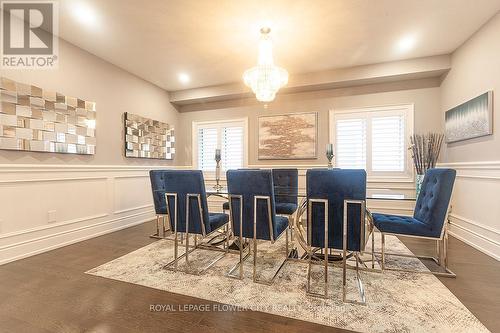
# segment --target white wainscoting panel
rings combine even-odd
[[[2,203],[0,213],[0,264],[2,264],[107,233],[154,219],[154,212],[148,172],[152,169],[163,169],[167,167],[140,166],[49,165],[0,165],[0,202]]]
[[[449,167],[457,170],[457,177],[453,194],[450,218],[450,233],[457,238],[498,260],[500,260],[500,168],[500,161],[482,162],[444,163],[439,165],[439,167]]]

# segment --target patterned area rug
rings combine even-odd
[[[173,242],[165,240],[160,240],[86,272],[93,275],[122,281],[239,307],[307,321],[324,325],[361,332],[489,332],[446,287],[434,275],[387,271],[383,273],[362,271],[361,276],[364,285],[366,297],[366,305],[342,303],[342,271],[340,267],[330,268],[329,283],[329,300],[305,295],[307,264],[295,261],[287,262],[272,286],[260,285],[252,282],[252,257],[244,265],[245,277],[242,281],[225,276],[228,270],[237,263],[239,255],[229,253],[201,276],[166,270],[162,267],[173,258]],[[259,244],[259,256],[258,265],[264,269],[261,278],[269,278],[283,257],[285,252],[283,239],[273,245]],[[201,268],[221,254],[213,251],[197,250],[190,255],[191,269]],[[428,269],[418,260],[391,256],[387,261],[387,266],[408,267],[421,270]],[[392,252],[412,254],[396,237],[388,237],[386,246]],[[351,300],[359,297],[354,270],[348,270],[348,296]],[[314,265],[313,270],[313,287],[319,291],[323,288],[322,266]],[[183,259],[179,263],[179,269],[186,269]]]

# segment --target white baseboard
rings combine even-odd
[[[464,234],[454,231],[450,229],[449,232],[450,235],[462,241],[470,246],[491,257],[497,260],[498,261],[500,261],[500,257],[498,254],[498,252],[494,252],[486,249],[480,240],[474,240],[474,235],[467,232]]]

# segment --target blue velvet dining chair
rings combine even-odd
[[[222,208],[224,213],[229,212],[230,208],[229,207],[229,201],[227,201],[223,203]],[[237,170],[261,170],[258,168],[240,168]]]
[[[151,235],[149,237],[159,239],[166,238],[166,232],[170,229],[167,229],[165,224],[167,215],[167,210],[165,198],[165,183],[164,174],[165,170],[151,170],[149,173],[151,185],[154,206],[156,217],[156,233]],[[162,236],[160,233],[160,219],[162,222]]]
[[[290,237],[293,243],[293,232],[294,224],[292,218],[298,207],[298,169],[294,168],[295,169],[272,169],[273,182],[274,186],[276,204],[275,205],[276,214],[286,216],[289,221]]]
[[[307,293],[313,296],[328,297],[328,282],[329,252],[341,251],[342,255],[343,279],[343,302],[365,303],[365,297],[362,282],[360,278],[358,264],[360,252],[364,251],[367,235],[371,230],[365,218],[366,204],[366,174],[365,170],[311,169],[306,172],[307,190],[307,227],[308,259]],[[361,301],[348,300],[346,280],[347,259],[349,255],[353,255],[356,262],[356,274]],[[311,268],[313,263],[321,263],[324,268],[324,293],[311,292]],[[322,252],[322,257],[317,254],[318,250]]]
[[[177,270],[177,266],[178,260],[184,257],[189,267],[189,254],[198,248],[211,249],[210,246],[203,246],[197,243],[197,235],[201,235],[202,239],[219,231],[220,229],[225,228],[226,238],[225,250],[222,255],[213,261],[206,267],[202,269],[200,273],[204,272],[219,260],[222,259],[228,250],[228,224],[229,218],[227,214],[219,213],[209,213],[204,178],[201,170],[166,170],[163,175],[165,182],[165,193],[167,214],[171,229],[174,234],[174,260],[165,265],[165,268]],[[180,256],[178,256],[178,233],[185,233],[185,252]],[[190,249],[189,240],[190,234],[194,234],[194,245]]]
[[[392,235],[435,240],[437,243],[438,257],[416,256],[417,258],[433,260],[445,270],[443,272],[429,271],[421,271],[425,273],[432,273],[436,275],[452,277],[457,277],[448,267],[447,250],[448,243],[447,225],[448,213],[454,184],[456,176],[456,171],[452,169],[437,168],[427,170],[425,174],[421,189],[415,205],[413,217],[373,213],[372,216],[374,225],[381,233],[381,242],[382,270],[404,270],[396,268],[386,268],[385,263],[386,255],[394,255],[398,256],[398,254],[390,253],[385,253],[385,235]]]
[[[275,204],[276,214],[280,215],[291,216],[294,214],[298,207],[298,200],[297,196],[298,192],[298,169],[272,169],[273,182],[275,193]]]
[[[243,238],[253,239],[253,281],[259,283],[270,285],[274,280],[285,263],[289,253],[288,248],[288,219],[282,216],[276,215],[275,208],[275,201],[272,174],[271,170],[228,170],[227,175],[228,187],[232,228],[234,236],[239,238],[239,243],[243,245]],[[266,281],[258,279],[256,273],[258,249],[257,244],[259,240],[269,241],[273,243],[279,239],[284,233],[286,236],[286,250],[285,259],[281,264],[270,280]],[[229,272],[229,276],[235,277],[233,273],[239,266],[239,279],[243,279],[243,263],[250,253],[244,258],[243,255],[243,247],[240,247],[240,261]]]
[[[275,206],[276,214],[289,217],[294,214],[298,207],[298,201],[297,197],[298,191],[298,169],[272,169],[272,175],[275,194]],[[229,211],[229,202],[224,202],[223,207],[223,211]],[[245,169],[248,170],[260,170],[258,169]]]

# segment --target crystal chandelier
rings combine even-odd
[[[244,83],[252,89],[256,96],[257,100],[264,102],[269,102],[273,101],[278,90],[288,83],[288,72],[282,68],[274,65],[272,50],[272,42],[269,35],[271,30],[268,28],[263,28],[260,30],[261,34],[261,38],[259,45],[258,65],[249,69],[244,72],[243,77]]]

